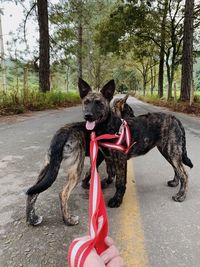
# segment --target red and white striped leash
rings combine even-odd
[[[130,144],[131,140],[130,131],[127,122],[124,120],[122,120],[122,124],[119,131],[119,134],[106,134],[96,137],[95,131],[91,133],[90,150],[91,166],[92,164],[90,185],[89,200],[89,235],[87,236],[75,239],[71,244],[69,248],[68,255],[68,261],[69,267],[83,267],[85,260],[92,249],[95,248],[98,254],[101,254],[107,247],[104,241],[108,233],[108,221],[105,204],[101,188],[100,177],[97,171],[96,164],[98,153],[98,145],[120,151],[126,153],[128,153],[129,150],[135,143]],[[111,139],[117,139],[116,143],[104,142],[99,141],[101,140],[108,140]],[[125,139],[126,146],[122,145],[122,143]]]

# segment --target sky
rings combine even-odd
[[[17,29],[22,21],[23,21],[24,16],[23,13],[23,9],[21,5],[20,4],[16,5],[15,3],[8,2],[6,3],[1,4],[1,8],[3,9],[3,15],[1,16],[2,24],[3,37],[5,54],[7,55],[8,53],[8,47],[7,42],[11,41],[11,37],[9,33],[12,32],[15,34],[17,33]],[[29,43],[34,42],[35,42],[32,36],[36,34],[36,30],[34,24],[32,20],[28,20],[27,25],[27,29],[28,29],[27,33],[28,35]],[[23,46],[22,44],[22,48],[23,50]]]
[[[12,38],[11,37],[9,33],[12,32],[17,36],[17,29],[24,19],[23,8],[20,3],[16,5],[16,4],[12,2],[5,2],[1,0],[0,1],[0,7],[3,11],[3,15],[2,16],[1,15],[4,46],[5,55],[8,56],[9,52],[8,51],[9,45],[8,47],[7,42],[10,42]],[[27,41],[31,51],[33,51],[33,47],[36,46],[36,39],[38,39],[38,34],[37,23],[33,21],[33,20],[30,16],[27,22],[26,33]],[[25,45],[17,43],[16,47],[16,51],[18,49],[23,51],[25,47]],[[23,2],[28,11],[30,7],[29,3],[29,0],[26,0]],[[51,3],[56,3],[60,0],[51,0]]]

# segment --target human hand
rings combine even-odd
[[[123,260],[120,256],[117,248],[114,244],[113,238],[107,237],[105,239],[105,242],[108,247],[105,251],[100,254],[102,255],[98,255],[95,249],[92,250],[87,257],[84,264],[84,267],[94,267],[92,266],[99,267],[125,267]]]
[[[104,263],[106,267],[123,267],[125,266],[122,258],[119,254],[119,252],[117,248],[114,244],[113,238],[107,237],[105,238],[105,242],[108,247],[104,252],[102,252],[100,256]]]
[[[84,263],[84,267],[94,267],[92,266],[99,267],[105,267],[105,265],[103,261],[99,255],[97,253],[95,249],[92,249],[92,250],[87,257]]]

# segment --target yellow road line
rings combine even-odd
[[[120,252],[126,264],[126,267],[148,267],[148,259],[147,254],[145,249],[144,234],[141,221],[139,206],[137,196],[133,167],[133,160],[129,160],[128,162],[127,183],[127,187],[125,195],[123,201],[122,206],[118,209],[120,210],[119,215],[119,227],[117,233],[116,239],[120,245]]]

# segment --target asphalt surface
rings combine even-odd
[[[73,213],[80,216],[80,221],[79,225],[72,227],[65,226],[62,220],[58,195],[67,179],[62,167],[55,183],[50,189],[40,195],[36,204],[38,214],[44,217],[43,223],[37,227],[28,226],[25,221],[25,190],[35,182],[51,139],[57,129],[67,123],[81,120],[81,107],[72,107],[74,108],[40,112],[7,118],[0,122],[0,263],[0,267],[12,267],[16,266],[31,267],[62,267],[67,266],[66,255],[69,244],[75,237],[87,234],[88,218],[88,191],[81,188],[80,183],[73,192],[70,201],[70,206]],[[172,195],[177,192],[179,188],[170,188],[166,186],[168,180],[173,178],[173,172],[171,167],[155,148],[146,155],[130,161],[128,173],[129,179],[128,188],[122,206],[117,209],[108,209],[110,229],[110,235],[115,239],[128,267],[141,266],[163,267],[174,266],[196,267],[200,265],[200,181],[199,177],[200,169],[199,161],[200,155],[199,145],[200,141],[200,119],[192,116],[176,113],[177,117],[183,122],[186,132],[188,155],[194,163],[193,170],[187,169],[189,174],[189,187],[186,200],[182,203],[177,203],[172,200]],[[169,111],[143,103],[133,98],[129,98],[128,102],[133,108],[136,115],[157,111],[169,112]],[[114,193],[114,185],[104,191],[106,202]],[[105,176],[105,165],[100,169],[101,177]],[[83,171],[83,176],[88,166],[88,158]]]
[[[173,114],[180,119],[184,126],[186,133],[187,152],[194,165],[192,171],[186,166],[189,176],[189,186],[186,200],[182,203],[177,203],[172,200],[171,196],[178,192],[178,188],[171,188],[166,185],[168,180],[173,179],[174,174],[173,170],[166,160],[161,155],[156,148],[144,156],[140,157],[134,159],[134,166],[141,216],[144,229],[145,247],[147,251],[149,262],[149,266],[158,266],[162,267],[175,266],[189,266],[196,267],[200,266],[200,208],[200,178],[199,180],[200,166],[199,162],[200,156],[200,119],[198,118],[179,113]],[[137,114],[156,111],[169,112],[165,109],[159,108],[143,103],[129,100]]]

